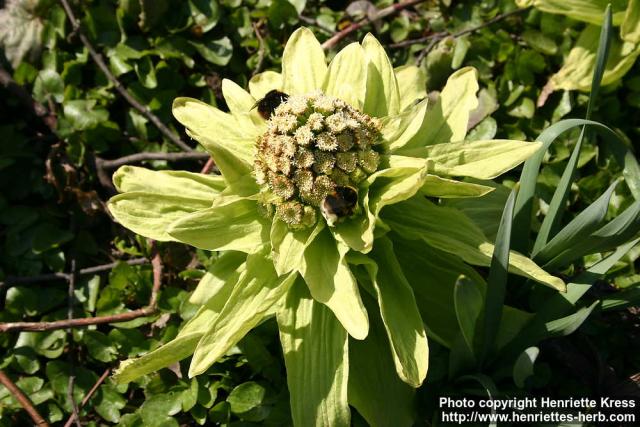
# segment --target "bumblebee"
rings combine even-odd
[[[252,108],[252,109],[257,107],[258,112],[263,119],[268,120],[274,112],[275,110],[281,103],[286,102],[289,96],[285,93],[274,89],[270,91],[261,99],[257,101]]]
[[[357,206],[358,198],[358,194],[355,188],[348,186],[337,186],[334,191],[326,196],[322,201],[320,205],[320,209],[329,226],[333,226],[341,219],[353,215]]]

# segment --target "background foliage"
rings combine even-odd
[[[112,168],[101,166],[102,159],[115,159],[142,152],[172,153],[180,150],[142,112],[128,104],[96,65],[67,18],[61,4],[52,0],[7,0],[0,14],[0,38],[4,49],[0,112],[0,276],[3,306],[0,321],[44,321],[119,313],[146,306],[152,288],[151,265],[123,261],[151,255],[149,244],[113,223],[102,203],[114,191],[108,181]],[[82,0],[71,4],[87,38],[128,92],[191,146],[195,147],[170,115],[170,104],[176,96],[191,96],[225,108],[220,88],[223,77],[245,86],[255,72],[278,68],[284,42],[296,27],[307,24],[322,40],[393,3],[389,1],[219,0]],[[468,64],[479,69],[480,106],[471,119],[470,139],[504,138],[534,140],[544,128],[565,117],[585,117],[588,95],[577,92],[553,92],[541,107],[536,104],[549,77],[558,71],[585,24],[570,18],[529,9],[511,14],[517,8],[512,1],[433,1],[385,16],[348,35],[340,44],[360,39],[370,30],[382,41],[396,66],[421,60],[431,97],[453,71]],[[72,411],[69,377],[73,377],[73,397],[78,403],[106,370],[115,366],[118,360],[140,355],[175,337],[179,325],[195,313],[186,299],[205,270],[215,262],[216,255],[178,245],[164,243],[158,247],[165,267],[158,314],[122,323],[65,331],[0,333],[1,366],[51,423],[64,422]],[[171,425],[215,423],[278,425],[290,423],[284,367],[274,322],[266,322],[247,336],[235,350],[198,379],[187,379],[185,365],[163,370],[126,386],[117,386],[107,379],[80,412],[82,422],[91,425]],[[573,335],[543,341],[534,376],[514,382],[510,373],[492,378],[504,392],[577,395],[619,390],[631,391],[640,371],[640,346],[638,309],[640,276],[634,266],[640,251],[635,247],[588,292],[583,305],[602,299],[603,303]],[[569,217],[581,211],[598,198],[621,173],[610,149],[587,137],[580,155],[576,180],[569,193]],[[640,114],[640,64],[636,63],[626,77],[602,89],[592,116],[627,136],[629,146],[640,135],[640,125],[632,118]],[[537,185],[541,214],[546,210],[577,138],[577,131],[564,134],[545,157]],[[435,407],[434,393],[447,391],[448,351],[432,342],[431,368],[426,382],[418,392],[420,423],[430,423]],[[70,296],[66,280],[44,280],[20,283],[11,278],[69,271],[122,260],[112,271],[78,276]],[[30,421],[7,389],[0,388],[0,425],[25,425]],[[496,221],[482,227],[496,234],[500,213],[516,176],[506,176],[494,194]],[[614,218],[634,201],[626,185],[616,187],[605,217]],[[200,170],[205,160],[154,160],[145,162],[148,167]],[[11,78],[47,110],[38,117],[5,82]],[[513,289],[508,290],[506,303],[526,310],[536,306],[535,296]],[[601,255],[590,255],[563,272],[570,275],[598,261]],[[480,28],[459,37],[443,37],[476,27]],[[354,424],[365,424],[354,412]],[[464,211],[464,202],[453,203]]]

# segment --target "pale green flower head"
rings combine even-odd
[[[451,302],[438,299],[442,292],[416,299],[433,273],[447,271],[437,285],[444,290],[461,274],[474,277],[481,288],[485,281],[466,264],[489,266],[494,247],[481,230],[459,211],[433,203],[442,198],[480,197],[493,188],[454,179],[462,176],[489,180],[520,164],[540,148],[540,143],[505,140],[465,142],[469,113],[478,106],[476,70],[463,67],[450,77],[436,104],[428,108],[423,75],[416,66],[393,67],[380,43],[371,35],[342,49],[328,65],[323,50],[311,31],[303,27],[293,33],[284,49],[281,74],[269,70],[250,79],[248,92],[229,80],[223,80],[222,90],[230,111],[226,113],[195,99],[181,98],[174,101],[173,114],[213,157],[222,175],[216,176],[174,171],[154,171],[128,166],[118,169],[113,180],[121,194],[111,199],[108,205],[116,220],[136,233],[161,241],[179,241],[207,250],[224,251],[189,300],[202,306],[173,341],[140,358],[122,363],[115,377],[123,383],[191,356],[189,376],[202,374],[257,324],[276,315],[286,363],[294,424],[299,425],[349,425],[349,403],[355,406],[373,425],[377,416],[362,406],[365,394],[374,390],[349,364],[374,363],[379,370],[393,372],[379,388],[393,387],[403,399],[425,380],[428,364],[427,326],[431,336],[447,347],[453,344],[451,324],[443,319],[453,311]],[[548,274],[529,259],[514,252],[510,255],[510,271],[562,291],[564,282]],[[287,95],[265,121],[256,104],[274,89]],[[404,261],[425,255],[423,270],[416,274],[423,264]],[[444,317],[429,317],[440,310],[447,310]],[[426,264],[440,259],[433,268]]]

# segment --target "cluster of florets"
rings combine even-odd
[[[275,215],[291,227],[308,227],[316,224],[318,208],[325,197],[333,192],[336,186],[357,186],[378,168],[380,157],[375,146],[381,142],[378,120],[356,110],[341,100],[319,93],[305,96],[291,96],[276,108],[267,123],[267,132],[258,139],[254,171],[257,182],[263,186],[262,203],[269,215]]]

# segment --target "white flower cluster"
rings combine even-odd
[[[375,147],[381,142],[378,120],[356,110],[341,100],[318,93],[306,96],[291,96],[274,110],[267,124],[268,131],[258,139],[254,169],[257,182],[263,186],[262,202],[269,216],[274,214],[292,227],[309,227],[316,223],[318,207],[326,196],[334,191],[336,186],[348,186],[357,187],[360,182],[377,170],[380,156]]]

